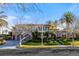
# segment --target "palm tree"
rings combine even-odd
[[[7,21],[3,20],[5,19],[0,19],[0,27],[2,30],[2,35],[3,33],[3,27],[7,27],[8,24]]]
[[[4,20],[8,17],[5,15],[4,16],[4,11],[0,10],[0,27],[2,30],[1,29],[1,34],[3,34],[3,29],[4,25],[6,28],[8,24],[6,20]],[[0,4],[1,9],[2,8],[2,4]]]
[[[74,27],[70,25],[74,25],[72,24],[75,19],[75,15],[72,12],[69,11],[64,14],[63,18],[61,18],[62,19],[62,21],[66,23],[66,32],[68,33],[68,32],[71,32],[69,31],[70,29],[72,30],[73,33],[73,29],[71,29],[71,27]],[[74,42],[74,39],[73,39],[73,42]],[[70,27],[71,26],[71,27]],[[66,35],[67,35],[67,34]]]
[[[47,20],[47,24],[51,24],[53,22],[49,20],[48,22]]]
[[[62,22],[63,20],[66,24],[66,29],[69,30],[71,25],[73,22],[75,18],[76,17],[72,14],[73,13],[69,11],[65,13],[62,19]]]

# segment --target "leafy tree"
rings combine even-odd
[[[4,13],[4,11],[0,11],[0,27],[3,35],[3,27],[7,27],[8,23],[6,20],[7,16],[2,14]]]
[[[64,23],[65,21],[66,25],[66,33],[67,31],[66,35],[66,39],[68,35],[67,33],[71,32],[73,36],[73,31],[74,31],[72,27],[74,26],[72,26],[73,24],[74,19],[75,21],[75,16],[72,12],[68,11],[69,12],[64,13],[63,17],[61,18]],[[74,41],[74,39],[72,38],[73,43]],[[71,31],[70,32],[70,30],[71,30]],[[74,43],[73,44],[74,46]]]
[[[64,12],[63,18],[62,16],[61,21],[66,23],[66,29],[69,30],[71,25],[75,19],[75,15],[71,12],[69,11],[65,13]]]
[[[0,27],[2,30],[2,35],[3,33],[3,27],[8,25],[7,21],[3,20],[5,19],[0,19]]]

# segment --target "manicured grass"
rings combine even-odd
[[[63,45],[72,45],[72,39],[67,39],[69,40],[65,39],[60,39],[62,40],[58,40],[60,41],[58,42],[54,40],[43,41],[43,45],[60,45],[58,44]],[[31,40],[27,42],[21,43],[24,45],[32,45],[36,46],[37,45],[41,45],[41,40],[33,40],[35,39]],[[79,41],[78,40],[74,40],[77,41],[73,43],[78,44],[79,44]]]
[[[40,42],[42,41],[33,39],[27,42],[21,43],[24,45],[40,45],[42,43]]]
[[[25,45],[41,45],[41,43],[31,42],[26,42],[21,44]]]
[[[22,43],[24,45],[41,45],[41,40],[30,40],[30,41]],[[58,45],[58,42],[57,42],[53,40],[49,40],[47,41],[43,41],[43,45]]]
[[[24,45],[41,45],[41,40],[30,40],[30,41],[22,43]],[[52,40],[47,40],[49,41],[43,41],[43,44],[46,45],[58,45],[60,44],[56,41]],[[62,41],[64,40],[60,41],[62,42],[62,45],[68,45],[70,44],[66,41]]]
[[[46,44],[43,45],[57,45],[59,44],[55,41],[52,40],[48,41],[47,40]]]
[[[63,39],[65,40],[59,40],[63,43],[60,45],[58,44],[59,43],[53,40],[51,41],[52,40],[44,41],[42,46],[41,44],[41,41],[34,41],[34,40],[27,42],[24,43],[19,47],[24,48],[55,48],[62,47],[61,45],[65,45],[63,47],[67,46],[73,46],[73,44],[72,40],[67,40]],[[74,46],[77,47],[79,47],[79,41],[77,40],[74,41]]]
[[[63,39],[65,40],[61,40],[59,41],[63,44],[61,45],[71,45],[71,42],[70,44],[71,40],[69,40]]]

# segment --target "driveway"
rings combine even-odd
[[[15,49],[16,47],[19,43],[19,41],[17,40],[8,40],[10,41],[5,41],[7,42],[3,45],[0,45],[0,49]]]

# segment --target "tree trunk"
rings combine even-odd
[[[4,27],[1,28],[2,30],[1,29],[2,33],[0,34],[3,34],[3,28]]]
[[[66,23],[66,40],[68,39],[67,35],[68,36],[69,25],[70,24]]]
[[[41,45],[43,45],[43,26],[42,24],[42,28],[41,39]]]

